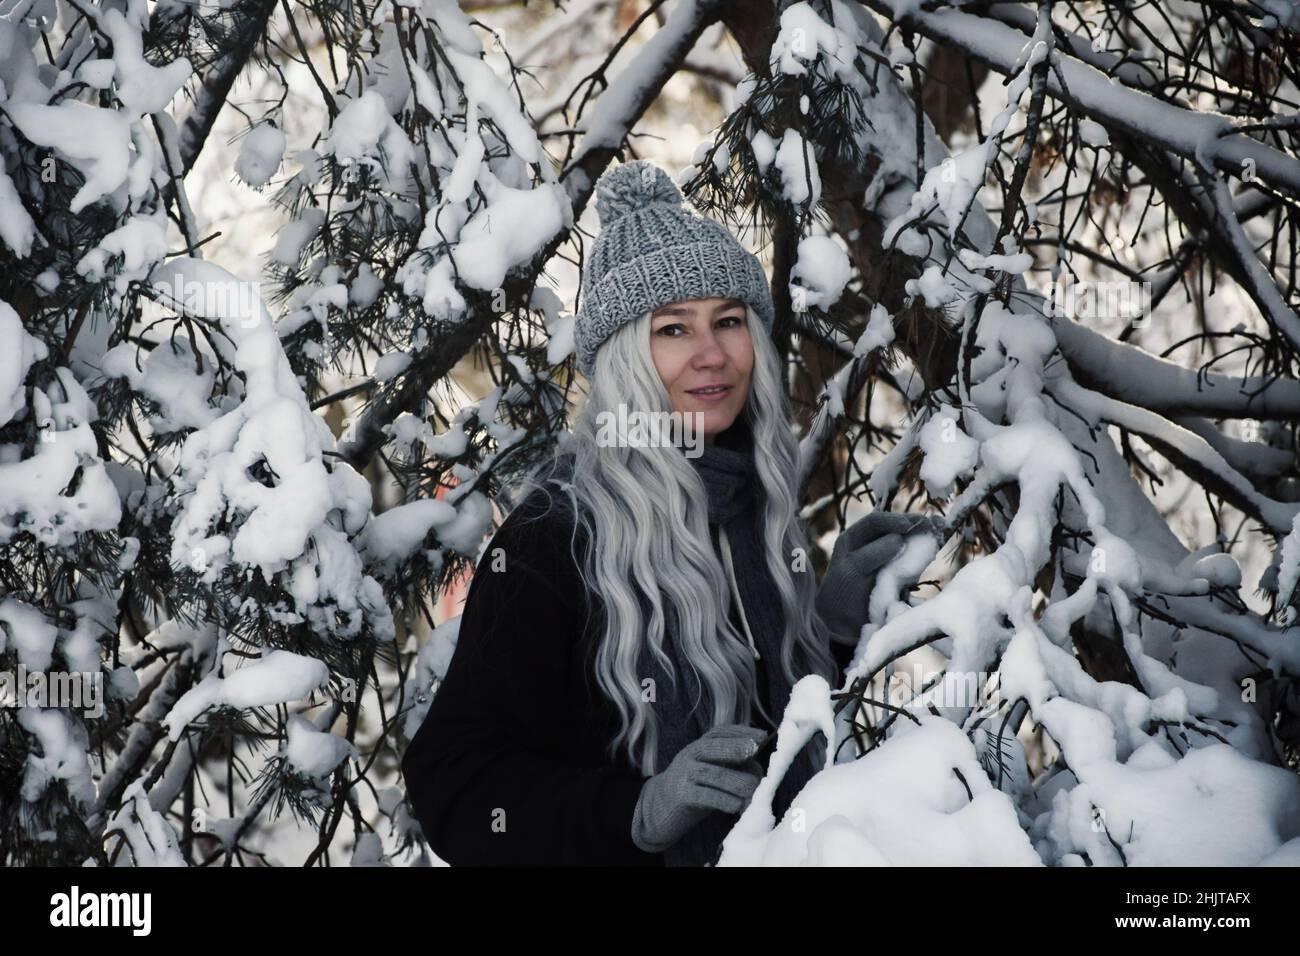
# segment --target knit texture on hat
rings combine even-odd
[[[601,228],[587,262],[581,286],[582,300],[575,324],[575,346],[579,370],[591,377],[598,348],[618,328],[661,306],[687,300],[713,298],[740,298],[752,307],[770,335],[775,309],[761,263],[722,225],[685,206],[681,192],[666,172],[650,161],[639,160],[619,165],[602,175],[596,186],[596,206]]]

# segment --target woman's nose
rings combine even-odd
[[[699,346],[694,356],[693,364],[698,367],[711,367],[723,364],[726,358],[726,354],[712,333],[706,333],[699,341]]]

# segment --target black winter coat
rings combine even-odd
[[[599,625],[569,546],[574,519],[566,495],[556,490],[549,495],[536,492],[512,511],[492,538],[475,572],[460,623],[456,649],[426,717],[401,759],[409,799],[429,844],[441,859],[453,865],[664,865],[664,854],[642,852],[631,840],[631,823],[644,778],[622,753],[611,760],[606,747],[618,729],[617,713],[595,683],[593,664]],[[582,555],[583,538],[578,537],[576,555]]]

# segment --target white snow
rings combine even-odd
[[[816,206],[821,194],[820,174],[811,143],[806,142],[796,129],[786,128],[775,156],[774,161],[780,175],[784,196],[794,205]]]
[[[409,167],[415,158],[415,151],[404,131],[393,119],[381,94],[371,88],[355,99],[345,100],[330,130],[327,148],[341,165],[362,164],[372,168],[392,192],[404,192],[408,181]]]
[[[822,19],[808,2],[796,2],[782,11],[778,34],[772,44],[769,56],[770,65],[774,74],[805,75],[808,71],[805,65],[820,59],[828,65],[830,71],[841,76],[851,71],[855,53],[853,39]]]
[[[282,131],[269,123],[262,123],[252,128],[244,138],[239,155],[235,163],[235,171],[248,186],[258,188],[266,185],[278,169],[282,161],[287,141]]]
[[[99,22],[112,41],[116,94],[125,107],[136,116],[163,111],[181,86],[191,75],[192,69],[188,59],[179,58],[160,67],[153,65],[144,59],[142,38],[139,28],[128,23],[120,10],[108,8]]]
[[[760,174],[765,173],[770,166],[776,155],[776,146],[771,136],[761,129],[757,129],[752,135],[750,139],[751,146]]]
[[[29,370],[34,361],[46,359],[48,353],[44,343],[28,334],[24,328],[19,317],[12,307],[0,299],[0,427],[6,425],[26,409],[26,399],[24,383]]]
[[[902,229],[914,220],[922,216],[935,203],[947,223],[950,236],[955,236],[959,224],[984,182],[992,138],[929,168],[921,185],[914,195],[907,211],[895,217],[886,227],[881,244],[887,249]]]
[[[383,382],[396,377],[404,372],[410,365],[412,360],[410,354],[403,352],[391,352],[380,357],[375,366],[373,376],[376,381]]]
[[[106,235],[95,248],[88,252],[77,264],[75,271],[93,283],[104,279],[110,262],[121,256],[120,271],[121,280],[142,279],[153,265],[164,257],[167,251],[166,224],[162,214],[148,215],[133,215],[121,226]]]
[[[270,254],[271,261],[280,265],[296,267],[305,247],[320,231],[325,222],[325,211],[315,207],[307,207],[297,218],[290,221],[283,226],[278,235]]]
[[[130,163],[131,121],[127,115],[115,109],[94,107],[68,100],[55,106],[20,103],[6,104],[6,113],[26,138],[39,145],[53,148],[58,156],[72,165],[86,178],[69,206],[69,211],[74,214],[118,189],[126,182]]]
[[[913,585],[938,552],[938,543],[934,536],[927,532],[907,534],[900,553],[878,572],[868,603],[868,619],[874,623],[883,622],[899,600],[902,588]]]
[[[356,747],[345,739],[317,730],[313,723],[300,715],[292,714],[287,723],[287,743],[285,749],[286,763],[289,768],[308,777],[322,778],[329,774],[344,760],[357,755]]]
[[[394,568],[408,560],[432,529],[449,525],[456,517],[456,509],[446,502],[432,499],[422,499],[393,507],[372,518],[364,534],[363,545],[367,558],[385,568]]]
[[[1104,147],[1109,145],[1109,136],[1106,130],[1101,124],[1089,119],[1082,119],[1079,123],[1079,134],[1083,142],[1089,146],[1096,148]]]
[[[72,545],[79,533],[113,529],[121,518],[121,505],[116,490],[98,454],[98,443],[91,426],[98,413],[86,392],[66,368],[58,368],[55,381],[46,389],[33,388],[31,412],[42,432],[31,456],[20,459],[21,446],[0,445],[0,487],[6,491],[0,499],[0,544],[7,543],[20,532],[29,532],[45,545],[55,547]],[[13,393],[0,381],[0,401],[14,407]],[[78,470],[81,476],[74,493],[65,494]],[[7,311],[0,307],[0,328],[5,327]]]
[[[489,206],[473,214],[460,231],[452,254],[460,277],[473,288],[487,291],[499,288],[510,270],[531,260],[558,231],[572,226],[572,208],[562,186],[547,183],[532,189],[514,189],[487,177],[481,184],[488,198]]]
[[[171,741],[179,740],[186,727],[212,706],[225,706],[242,709],[269,706],[297,701],[325,685],[329,676],[327,665],[318,659],[282,650],[271,650],[255,661],[239,666],[223,678],[212,674],[186,692],[173,706],[162,722]]]
[[[877,303],[873,306],[867,326],[855,344],[853,352],[856,358],[861,358],[878,349],[888,347],[894,340],[893,318],[881,304]]]
[[[23,205],[12,180],[3,169],[0,169],[0,238],[19,259],[29,256],[36,234],[35,223]]]
[[[104,356],[101,368],[106,377],[126,377],[134,389],[162,407],[160,414],[151,416],[150,424],[158,433],[205,426],[220,414],[209,402],[214,382],[214,370],[209,360],[199,357],[202,368],[196,370],[196,358],[185,338],[176,338],[162,343],[148,354],[141,369],[135,368],[139,350],[133,343],[124,343],[115,347]]]
[[[1007,795],[993,789],[964,733],[949,721],[921,713],[921,727],[905,724],[881,746],[856,760],[828,767],[805,785],[780,823],[766,834],[759,829],[758,793],[726,840],[719,865],[992,866],[1034,866],[1042,864],[1017,820],[1016,809]],[[958,771],[974,795],[969,798]]]
[[[179,509],[172,524],[171,563],[198,571],[213,581],[233,563],[257,570],[267,582],[286,570],[297,612],[317,627],[344,637],[356,636],[365,618],[382,634],[393,627],[377,581],[362,574],[360,560],[346,534],[337,530],[339,524],[355,533],[361,527],[357,515],[370,509],[368,483],[343,477],[352,469],[335,460],[327,471],[323,454],[334,442],[325,422],[310,411],[300,386],[289,365],[263,302],[224,269],[198,259],[176,258],[154,271],[155,288],[185,290],[185,310],[216,320],[233,349],[230,361],[244,376],[243,400],[187,437],[171,480]],[[224,518],[233,533],[215,531]]]
[[[924,455],[920,475],[931,497],[941,500],[950,496],[956,479],[966,476],[977,463],[980,445],[961,429],[959,413],[950,405],[941,405],[919,431],[919,445]]]
[[[838,301],[851,277],[852,271],[847,255],[841,247],[829,236],[808,236],[799,241],[796,264],[792,270],[790,288],[792,298],[796,301],[802,300],[806,308],[828,309]]]
[[[1294,595],[1297,582],[1300,578],[1300,512],[1293,518],[1291,528],[1280,543],[1280,561],[1277,579],[1278,580],[1277,599],[1280,604],[1288,603]]]

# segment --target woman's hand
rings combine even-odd
[[[846,528],[836,539],[827,571],[816,596],[817,611],[841,643],[855,643],[861,628],[868,618],[868,605],[878,572],[902,551],[905,537],[916,532],[941,533],[942,519],[924,515],[873,511]]]
[[[710,812],[738,813],[746,804],[761,780],[764,771],[753,758],[766,731],[742,725],[724,725],[713,729],[681,749],[668,766],[645,782],[635,809],[632,826],[632,841],[645,852],[661,852],[674,844]]]

